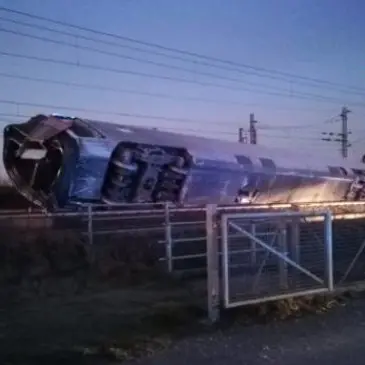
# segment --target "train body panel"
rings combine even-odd
[[[185,135],[138,127],[59,116],[38,115],[21,125],[8,125],[4,131],[3,159],[6,170],[17,189],[31,201],[47,209],[54,209],[73,203],[96,203],[115,204],[137,202],[152,202],[169,201],[182,204],[194,204],[215,203],[219,204],[246,203],[288,203],[321,202],[363,199],[365,180],[365,170],[362,162],[347,162],[334,157],[324,158],[299,151],[291,151]]]

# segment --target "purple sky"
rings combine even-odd
[[[31,28],[0,19],[0,51],[79,63],[77,67],[16,58],[2,55],[0,73],[59,81],[65,83],[91,84],[111,89],[123,89],[123,92],[50,84],[1,76],[0,100],[86,109],[84,111],[0,103],[2,124],[19,120],[14,114],[24,115],[55,112],[131,124],[155,126],[180,130],[197,130],[196,134],[236,140],[238,126],[247,127],[250,112],[254,112],[259,122],[259,142],[266,145],[308,148],[312,146],[320,153],[338,152],[338,145],[320,141],[322,131],[340,131],[340,123],[336,120],[329,124],[324,121],[338,114],[343,104],[347,104],[353,112],[349,117],[349,124],[353,132],[353,153],[363,154],[365,105],[364,101],[365,89],[365,2],[358,0],[339,1],[333,0],[111,0],[100,1],[62,0],[0,0],[1,6],[162,45],[199,53],[244,64],[357,87],[357,92],[327,84],[318,84],[314,87],[302,83],[302,79],[275,80],[272,73],[258,73],[251,68],[237,68],[232,71],[135,51],[119,47],[85,41],[80,37],[85,36],[116,43],[193,59],[182,55],[81,31],[14,14],[0,11],[0,17],[40,25],[81,36],[66,36]],[[181,82],[87,69],[84,63],[109,68],[185,79],[193,82]],[[162,63],[187,69],[186,71],[160,67],[119,57],[92,52],[77,48],[87,46],[122,55]],[[69,43],[75,47],[54,44],[9,33],[4,30],[48,38]],[[111,113],[124,113],[163,116],[164,120],[154,120],[118,116]],[[297,92],[335,99],[325,103],[315,96],[307,100],[295,97]],[[126,91],[168,95],[173,98],[144,96]],[[203,86],[198,83],[220,84],[225,87]],[[278,89],[292,97],[274,95]],[[170,117],[186,119],[191,121],[166,120]],[[200,101],[191,98],[215,100],[215,102]],[[210,73],[214,76],[201,75],[197,72]]]

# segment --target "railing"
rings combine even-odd
[[[178,207],[167,204],[142,204],[107,207],[103,206],[80,206],[77,212],[64,210],[49,215],[38,211],[0,211],[0,233],[15,245],[27,243],[28,248],[41,241],[48,244],[67,245],[72,242],[89,247],[103,248],[107,246],[119,246],[119,254],[123,255],[128,250],[133,250],[132,260],[140,260],[146,250],[164,265],[168,273],[200,273],[202,278],[207,278],[208,298],[208,309],[212,320],[218,319],[221,302],[225,308],[300,295],[336,290],[365,280],[363,265],[365,258],[365,204],[358,202],[342,202],[327,204],[304,204],[295,206],[286,204],[251,206],[200,206]]]
[[[221,221],[223,252],[224,303],[226,308],[256,303],[263,301],[281,299],[298,295],[304,295],[333,290],[331,218],[329,213],[276,212],[274,213],[226,214],[221,217]],[[228,235],[231,231],[239,233],[234,237]],[[314,223],[309,222],[311,218],[319,218]]]

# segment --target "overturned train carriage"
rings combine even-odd
[[[95,203],[116,204],[138,202],[159,202],[168,201],[181,204],[193,204],[216,203],[220,204],[245,203],[288,203],[321,202],[364,199],[365,171],[361,162],[353,164],[334,158],[330,160],[297,152],[171,133],[152,129],[53,115],[38,115],[22,124],[10,124],[4,130],[4,141],[3,158],[5,168],[16,189],[31,202],[47,209],[52,210],[72,204]]]

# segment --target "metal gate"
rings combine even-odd
[[[222,214],[221,218],[223,286],[224,304],[227,308],[296,296],[313,294],[333,290],[332,245],[332,220],[330,212],[310,213],[288,212],[247,213]]]

